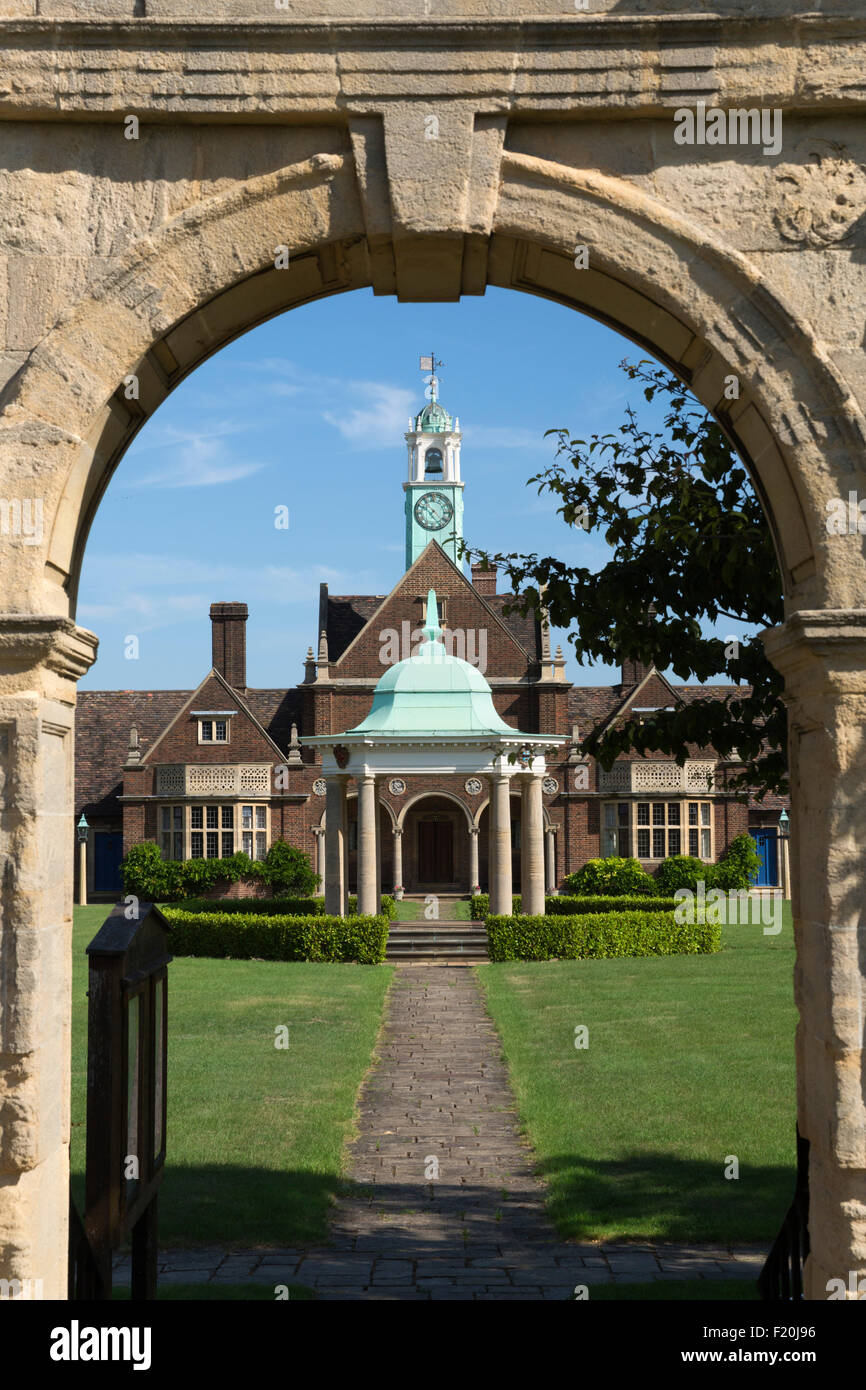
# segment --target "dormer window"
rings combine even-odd
[[[237,711],[193,711],[192,715],[198,720],[198,744],[228,743],[230,739],[229,735],[230,720]]]

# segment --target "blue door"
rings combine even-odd
[[[754,881],[756,886],[765,886],[774,887],[778,886],[778,856],[777,831],[775,826],[761,829],[757,829],[752,832],[760,862],[757,876]]]
[[[114,832],[96,831],[94,841],[94,892],[120,892],[122,888],[122,881],[120,866],[123,855],[123,835],[121,831]]]

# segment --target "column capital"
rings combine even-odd
[[[795,611],[783,624],[765,631],[762,636],[767,657],[786,679],[786,698],[826,694],[866,695],[866,609],[824,609]]]
[[[403,832],[403,826],[392,826],[392,833],[394,837],[402,836]]]
[[[468,834],[472,837],[476,837],[480,834],[480,830],[478,826],[470,826],[468,830]]]
[[[0,668],[7,694],[18,688],[33,689],[31,670],[41,665],[52,675],[68,681],[77,681],[88,671],[96,658],[99,640],[95,634],[76,625],[72,619],[59,616],[32,614],[0,613]]]

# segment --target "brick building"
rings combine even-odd
[[[134,692],[80,691],[76,720],[76,819],[83,813],[91,828],[87,851],[89,896],[117,896],[121,855],[141,840],[155,840],[167,858],[222,857],[241,849],[258,858],[278,836],[301,846],[324,876],[325,776],[330,741],[365,721],[384,671],[420,650],[428,591],[434,589],[445,648],[484,674],[497,715],[531,744],[533,734],[556,737],[544,747],[542,789],[545,885],[552,890],[590,858],[608,854],[635,855],[651,872],[665,856],[684,852],[714,862],[738,833],[753,829],[763,856],[763,882],[777,883],[776,829],[785,803],[777,798],[746,806],[726,789],[735,765],[721,761],[711,749],[693,748],[684,768],[662,755],[621,758],[608,773],[580,752],[579,740],[595,727],[714,694],[723,697],[731,687],[671,685],[659,672],[626,661],[618,685],[582,688],[568,682],[560,649],[553,655],[545,624],[507,611],[509,595],[497,592],[497,572],[475,566],[467,578],[456,556],[463,515],[459,425],[438,402],[434,377],[431,401],[410,423],[405,491],[406,571],[387,595],[333,595],[321,585],[316,650],[309,648],[300,684],[288,689],[261,689],[246,683],[246,603],[211,604],[212,667],[195,690]],[[375,778],[378,878],[384,892],[395,887],[395,866],[404,891],[465,891],[489,886],[489,780],[442,756],[436,775],[414,776],[412,770]],[[353,891],[358,877],[357,797],[349,783],[345,848],[348,888]],[[522,855],[519,798],[512,794],[512,883],[520,889]]]

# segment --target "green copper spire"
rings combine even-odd
[[[426,610],[426,622],[422,631],[428,642],[437,642],[442,640],[442,629],[439,623],[438,606],[435,590],[431,587],[428,591]]]

